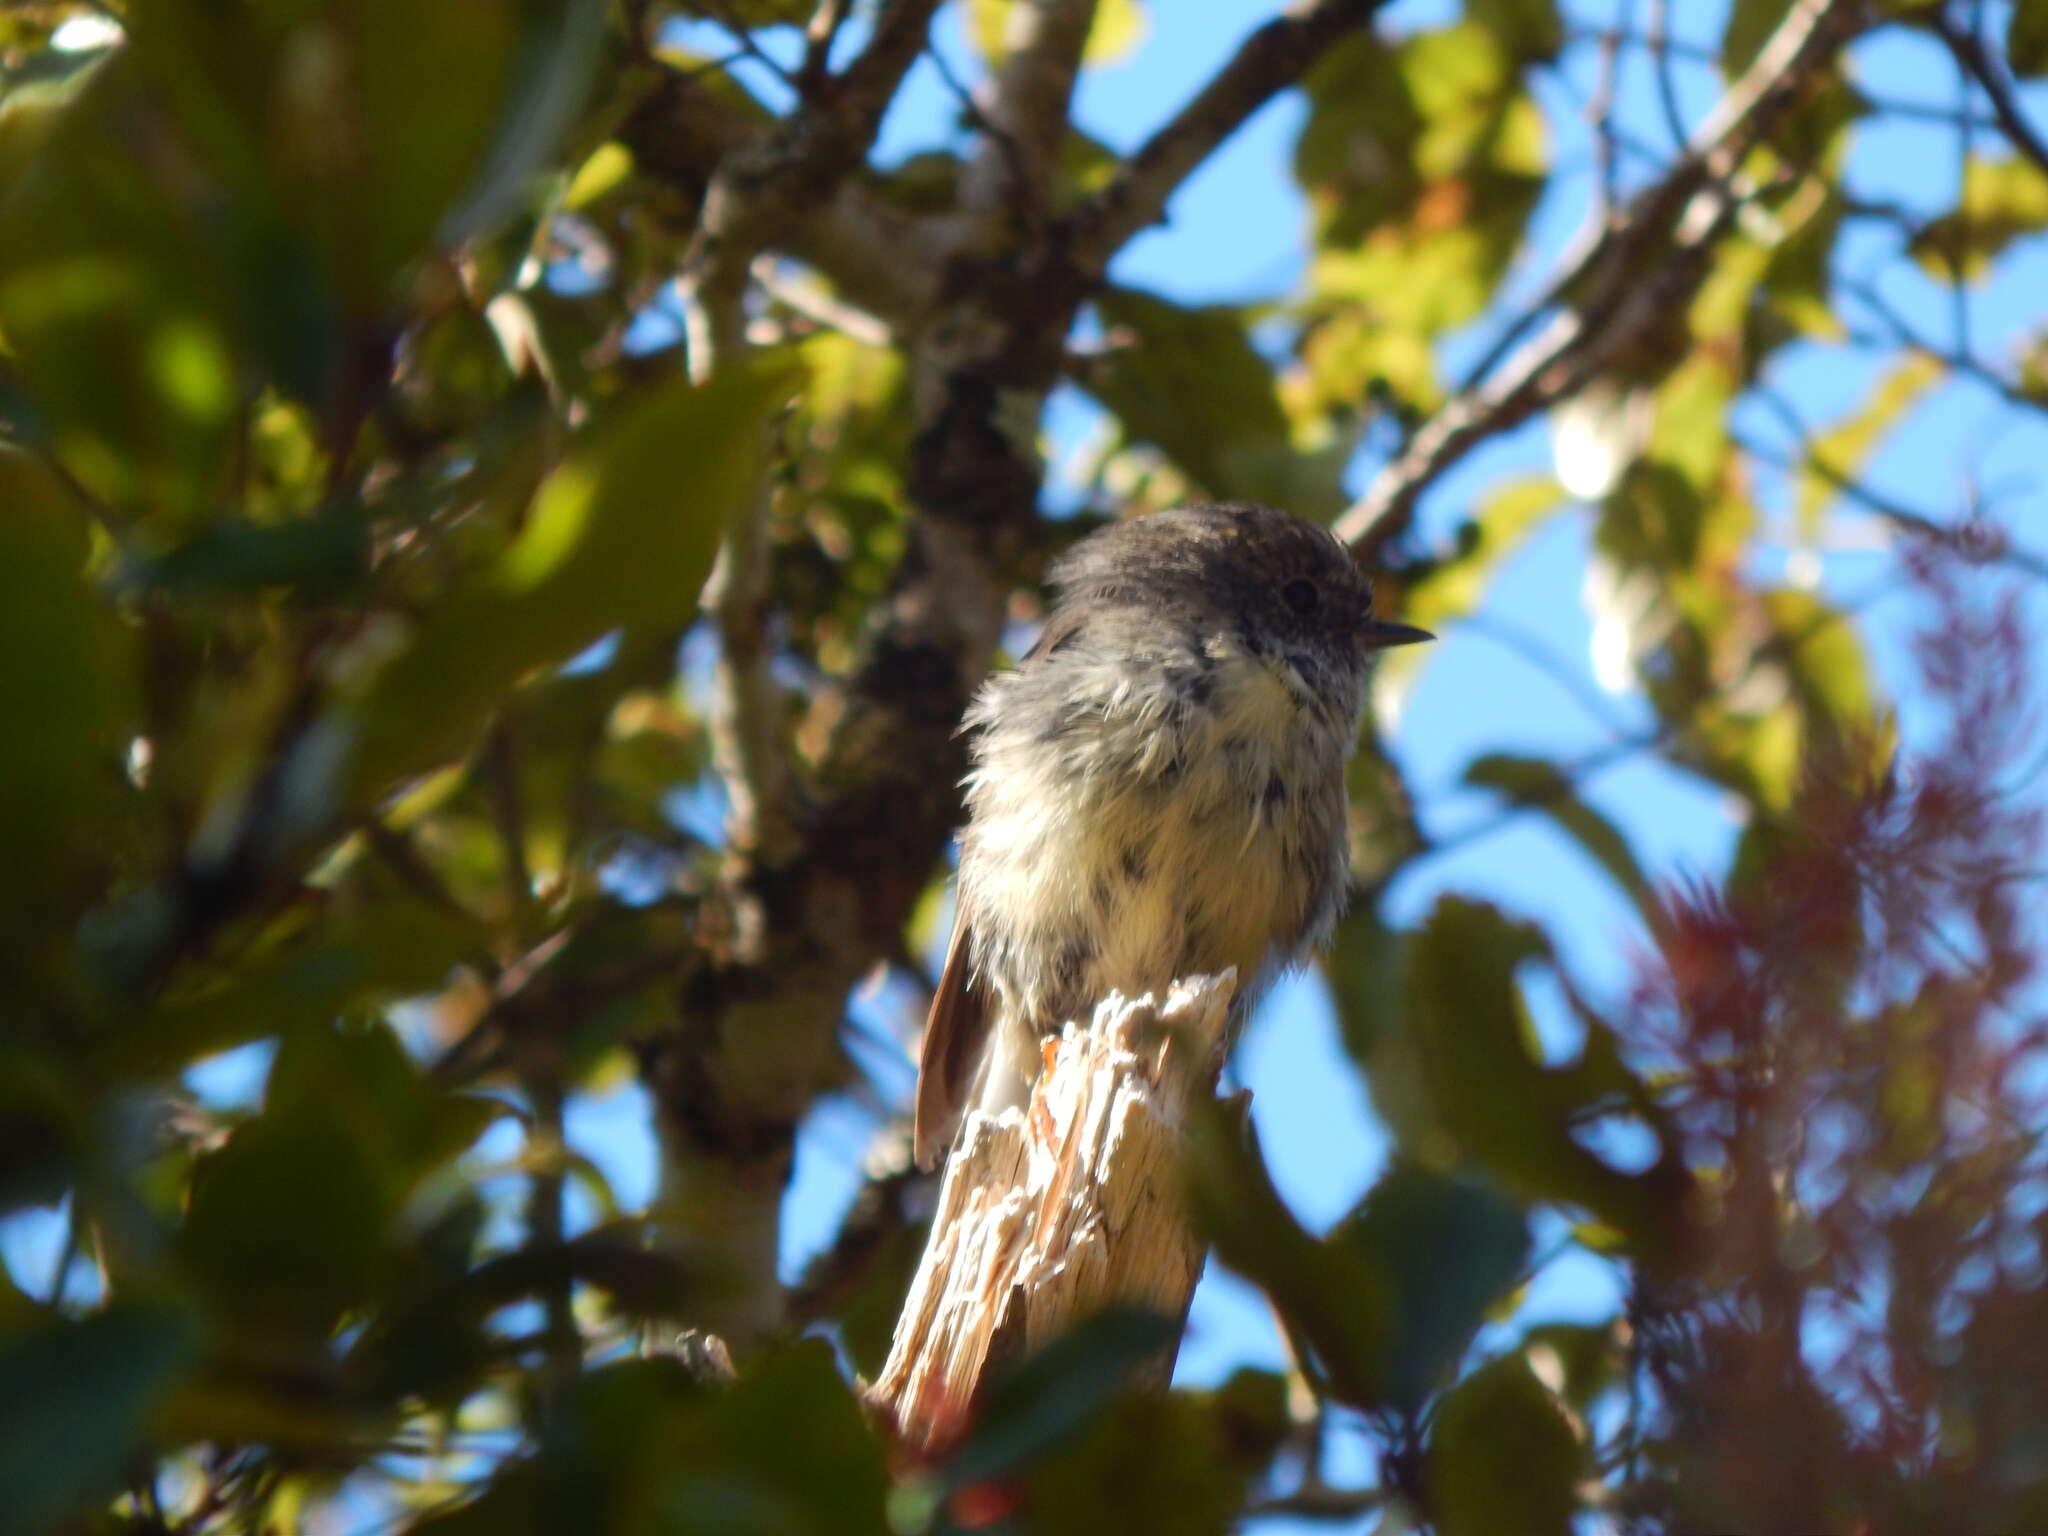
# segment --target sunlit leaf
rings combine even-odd
[[[1956,273],[1980,281],[1988,274],[1991,263],[2019,238],[2048,229],[2048,173],[2025,156],[2015,155],[1999,161],[1973,157],[1964,167],[1961,194],[1956,209],[1924,225],[1911,241],[1911,251],[1931,274],[1944,279]]]
[[[1941,381],[1944,371],[1941,364],[1926,355],[1910,354],[1878,378],[1862,403],[1825,431],[1812,437],[1798,480],[1796,514],[1802,534],[1810,539],[1817,533],[1823,512],[1837,499],[1845,482],[1854,480],[1871,454],[1910,412],[1926,392]]]
[[[1120,63],[1138,47],[1146,35],[1148,20],[1142,0],[1098,0],[1082,57],[1085,65],[1099,67]],[[979,55],[992,66],[1000,65],[1012,46],[1011,28],[1020,24],[1036,25],[1034,0],[971,0],[966,7],[967,34]]]
[[[70,99],[41,130],[36,150],[0,190],[0,330],[53,449],[79,481],[102,499],[178,515],[194,514],[217,486],[240,393],[224,247],[204,224],[190,175],[151,171],[152,162],[178,162],[165,118],[124,50],[80,77]]]
[[[698,388],[677,382],[636,401],[620,418],[588,431],[541,488],[523,531],[494,568],[442,599],[395,662],[379,675],[362,709],[362,736],[353,768],[354,797],[375,796],[401,777],[463,752],[506,691],[535,666],[566,660],[614,627],[681,623],[691,615],[722,530],[757,494],[768,444],[764,426],[768,413],[789,397],[797,381],[786,358],[755,363]]]

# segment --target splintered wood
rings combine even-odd
[[[1222,1060],[1235,972],[1177,982],[1164,1002],[1111,995],[1099,1004],[1089,1027],[1068,1023],[1049,1055],[1027,1110],[969,1114],[949,1159],[930,1236],[871,1400],[890,1419],[903,1443],[918,1449],[942,1447],[961,1434],[980,1385],[991,1370],[1058,1335],[1080,1319],[1111,1304],[1139,1305],[1170,1318],[1182,1318],[1199,1274],[1203,1250],[1189,1231],[1181,1199],[1182,1110],[1190,1093],[1212,1091]]]

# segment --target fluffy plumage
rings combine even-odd
[[[955,931],[920,1055],[917,1155],[928,1166],[943,1149],[970,1094],[987,1111],[1023,1101],[1039,1068],[1040,1042],[1109,991],[1162,993],[1175,977],[1238,968],[1239,1017],[1275,972],[1326,936],[1341,909],[1348,878],[1344,765],[1354,743],[1368,661],[1374,649],[1426,635],[1371,619],[1370,586],[1347,552],[1326,530],[1265,506],[1234,504],[1193,507],[1116,524],[1079,543],[1051,573],[1057,600],[1039,642],[1016,669],[990,678],[966,715],[973,739]]]

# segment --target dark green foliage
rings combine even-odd
[[[1716,40],[1673,5],[1670,57],[1552,0],[1476,0],[1429,28],[1351,26],[1302,63],[1292,170],[1309,207],[1298,283],[1206,306],[1059,268],[1045,230],[1119,182],[1119,155],[1072,122],[1048,137],[1043,195],[966,208],[988,159],[962,135],[898,163],[811,179],[742,228],[776,263],[740,311],[746,346],[707,370],[665,331],[681,271],[702,276],[708,178],[769,109],[735,79],[850,9],[834,53],[776,83],[827,119],[722,163],[741,200],[769,152],[852,132],[860,51],[909,7],[623,0],[51,0],[0,7],[0,1214],[0,1532],[200,1536],[354,1527],[428,1533],[1228,1532],[1261,1512],[1468,1536],[1586,1529],[1920,1532],[2048,1530],[2038,948],[2038,757],[2024,738],[2038,656],[2019,614],[1970,584],[2000,562],[2039,575],[1967,465],[1969,522],[1921,514],[1881,478],[1893,433],[1967,383],[2010,429],[2048,397],[2038,338],[2007,360],[1912,328],[2040,253],[2048,174],[1998,91],[2048,72],[2045,8],[1893,6],[1862,19],[1987,66],[1960,124],[1923,100],[1903,114],[1830,53],[1726,172],[1743,205],[1698,251],[1673,256],[1697,183],[1662,138],[1558,149],[1559,100],[1602,69],[1738,77],[1793,7],[1736,0]],[[1396,530],[1375,552],[1385,612],[1484,639],[1492,585],[1542,539],[1581,538],[1607,747],[1581,762],[1505,737],[1441,776],[1483,818],[1462,828],[1375,750],[1352,767],[1358,893],[1320,972],[1394,1156],[1327,1232],[1290,1210],[1237,1101],[1196,1109],[1186,1187],[1216,1260],[1261,1290],[1292,1360],[1203,1390],[1150,1391],[1177,1321],[1112,1312],[1003,1373],[945,1454],[920,1462],[889,1442],[862,1402],[922,1243],[930,1193],[885,1133],[831,1249],[784,1295],[771,1239],[797,1124],[822,1096],[891,1110],[903,1086],[869,1012],[842,1028],[852,979],[895,1008],[937,941],[960,703],[1048,556],[1100,518],[1203,496],[1257,497],[1330,518],[1450,400],[1479,351],[1613,299],[1612,281],[1655,302],[1578,383],[1596,475],[1558,455]],[[1400,927],[1377,898],[1465,838],[1533,814],[1627,904],[1642,952],[1621,989],[1576,975],[1555,917],[1449,894]],[[1593,776],[1641,754],[1722,794],[1743,831],[1726,881],[1676,890]],[[1612,270],[1533,298],[1539,210],[1600,183],[1611,230],[1667,174],[1684,186]],[[1957,171],[1952,207],[1901,210],[1849,195],[1850,150],[1903,123]],[[638,1080],[671,1163],[652,1199],[627,1198],[570,1127]],[[1060,380],[1100,408],[1071,521],[1034,516],[1041,403]],[[1906,646],[1869,647],[1853,601],[1799,573],[1839,540],[1923,606]],[[1782,366],[1837,346],[1882,361],[1799,435]],[[1102,0],[1080,64],[1094,70],[1200,9]],[[1627,1298],[1591,1317],[1530,1316],[1529,1285],[1566,1254]],[[1863,266],[1877,239],[1950,302],[1888,316]],[[765,743],[788,823],[749,843],[731,789]],[[719,550],[759,555],[758,589],[713,619],[701,607]],[[1381,664],[1372,719],[1388,722],[1433,656],[1417,647]],[[977,59],[1006,58],[1008,5],[976,0],[959,20]],[[682,1326],[752,1311],[733,1378]],[[1929,719],[1896,722],[1876,660],[1900,650]],[[1325,1456],[1347,1434],[1370,1450],[1367,1482],[1332,1487]],[[719,57],[675,46],[674,16],[725,25]],[[128,33],[80,50],[52,39],[113,17]],[[1062,319],[976,352],[1016,311]],[[1518,406],[1473,431],[1498,443],[1535,414]],[[241,1090],[193,1069],[240,1049]]]

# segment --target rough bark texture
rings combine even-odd
[[[1182,1199],[1182,1111],[1191,1093],[1212,1091],[1222,1060],[1234,973],[1177,982],[1164,1002],[1111,995],[1098,1005],[1091,1025],[1067,1024],[1026,1111],[968,1115],[948,1164],[926,1250],[898,1321],[889,1356],[869,1396],[905,1444],[920,1451],[945,1446],[965,1429],[983,1383],[1006,1362],[1049,1341],[1092,1312],[1120,1303],[1181,1319],[1200,1273],[1203,1251],[1187,1222]]]

